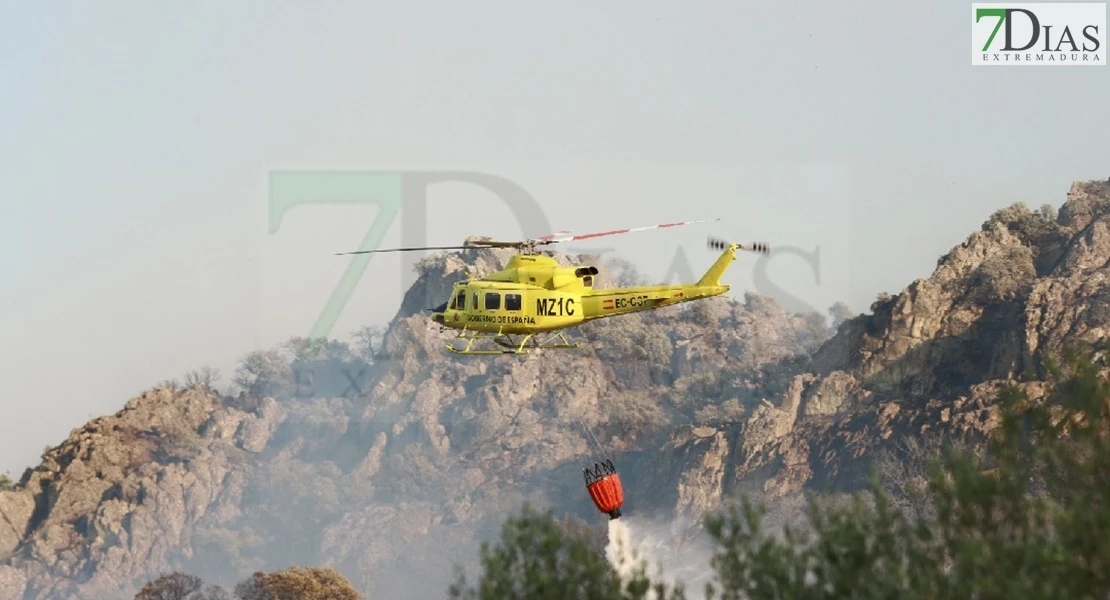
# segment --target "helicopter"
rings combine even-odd
[[[720,295],[729,291],[730,286],[719,281],[739,250],[767,254],[770,250],[765,243],[737,244],[710,237],[707,246],[722,253],[696,283],[595,289],[594,280],[600,271],[594,266],[561,266],[553,257],[539,253],[539,248],[551,244],[721,220],[709,219],[663,224],[577,235],[561,232],[523,241],[510,242],[485,239],[469,240],[461,246],[398,248],[335,253],[339,255],[432,250],[468,250],[490,248],[512,248],[517,250],[504,269],[489,275],[455,283],[450,298],[439,306],[427,310],[441,331],[456,330],[455,340],[462,340],[466,346],[458,347],[454,341],[446,344],[448,350],[461,355],[527,354],[537,350],[578,348],[581,344],[568,342],[565,333],[570,329],[586,322],[664,307]],[[501,348],[483,348],[483,341],[491,341]]]

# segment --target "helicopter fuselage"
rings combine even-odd
[[[597,289],[593,287],[598,268],[591,266],[562,267],[551,257],[540,255],[519,255],[512,257],[506,269],[482,278],[456,283],[447,302],[433,310],[432,319],[443,326],[455,329],[506,335],[540,333],[566,329],[593,320],[647,310],[724,294],[730,287],[720,283],[720,277],[734,258],[735,245],[725,250],[717,261],[697,283],[682,285],[666,285]]]

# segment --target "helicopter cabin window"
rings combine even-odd
[[[592,276],[587,276],[583,277],[583,283],[584,287],[592,287],[592,285],[593,281]]]
[[[472,294],[472,303],[471,305],[473,309],[478,309],[479,305],[478,299],[479,297],[477,292],[476,292]]]
[[[457,310],[465,310],[465,291],[460,291],[457,295],[453,302],[453,308]]]
[[[485,293],[485,310],[498,310],[500,307],[500,302],[501,298],[499,293]]]
[[[512,311],[519,311],[522,307],[522,298],[520,294],[505,294],[505,310]]]

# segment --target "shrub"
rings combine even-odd
[[[290,364],[280,352],[275,350],[250,352],[242,361],[234,377],[234,384],[252,396],[276,396],[289,388],[292,375],[292,368]]]
[[[229,598],[225,590],[217,586],[206,585],[199,577],[179,572],[175,572],[162,575],[155,580],[146,584],[135,596],[133,600],[225,600]]]
[[[292,567],[287,569],[270,573],[257,572],[236,586],[233,597],[237,600],[362,600],[362,596],[343,575],[330,568],[308,568]],[[230,600],[231,596],[219,586],[207,585],[197,576],[176,572],[163,575],[143,587],[134,598],[138,600]]]
[[[236,586],[235,592],[237,600],[362,600],[362,596],[343,575],[331,568],[308,568],[292,567],[288,569],[271,573],[257,572],[249,579]]]
[[[211,388],[220,378],[220,371],[208,366],[204,366],[199,369],[187,373],[184,378],[184,387],[202,386]]]
[[[1033,252],[1028,246],[1007,246],[1000,252],[986,257],[971,277],[968,298],[973,301],[986,304],[995,301],[1005,301],[1011,299],[1032,283],[1036,275]]]

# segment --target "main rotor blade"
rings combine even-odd
[[[473,240],[466,245],[454,246],[419,247],[367,250],[342,253],[336,253],[336,255],[353,255],[375,253],[416,251],[437,250],[458,250],[495,247],[504,248],[524,248],[533,245],[544,245],[561,242],[574,241],[612,235],[692,224],[719,221],[719,218],[711,219],[670,223],[641,227],[600,232],[571,236],[569,231],[561,231],[541,237],[535,240],[511,242],[488,240]]]
[[[560,236],[554,234],[540,241],[540,244],[546,244],[596,238],[604,236],[615,235],[633,232],[672,227],[691,224],[712,222],[721,220],[718,218],[711,219],[670,223],[648,226],[592,233],[569,236]]]
[[[469,247],[487,247],[512,248],[523,247],[526,243],[517,241],[513,242],[498,241],[492,240],[477,240],[470,242],[471,246]]]
[[[358,251],[339,253],[335,253],[335,255],[352,255],[374,253],[397,252],[413,251],[436,250],[447,250],[474,249],[480,246],[467,245],[465,246],[450,246],[428,247],[418,247],[402,248],[382,249]]]

